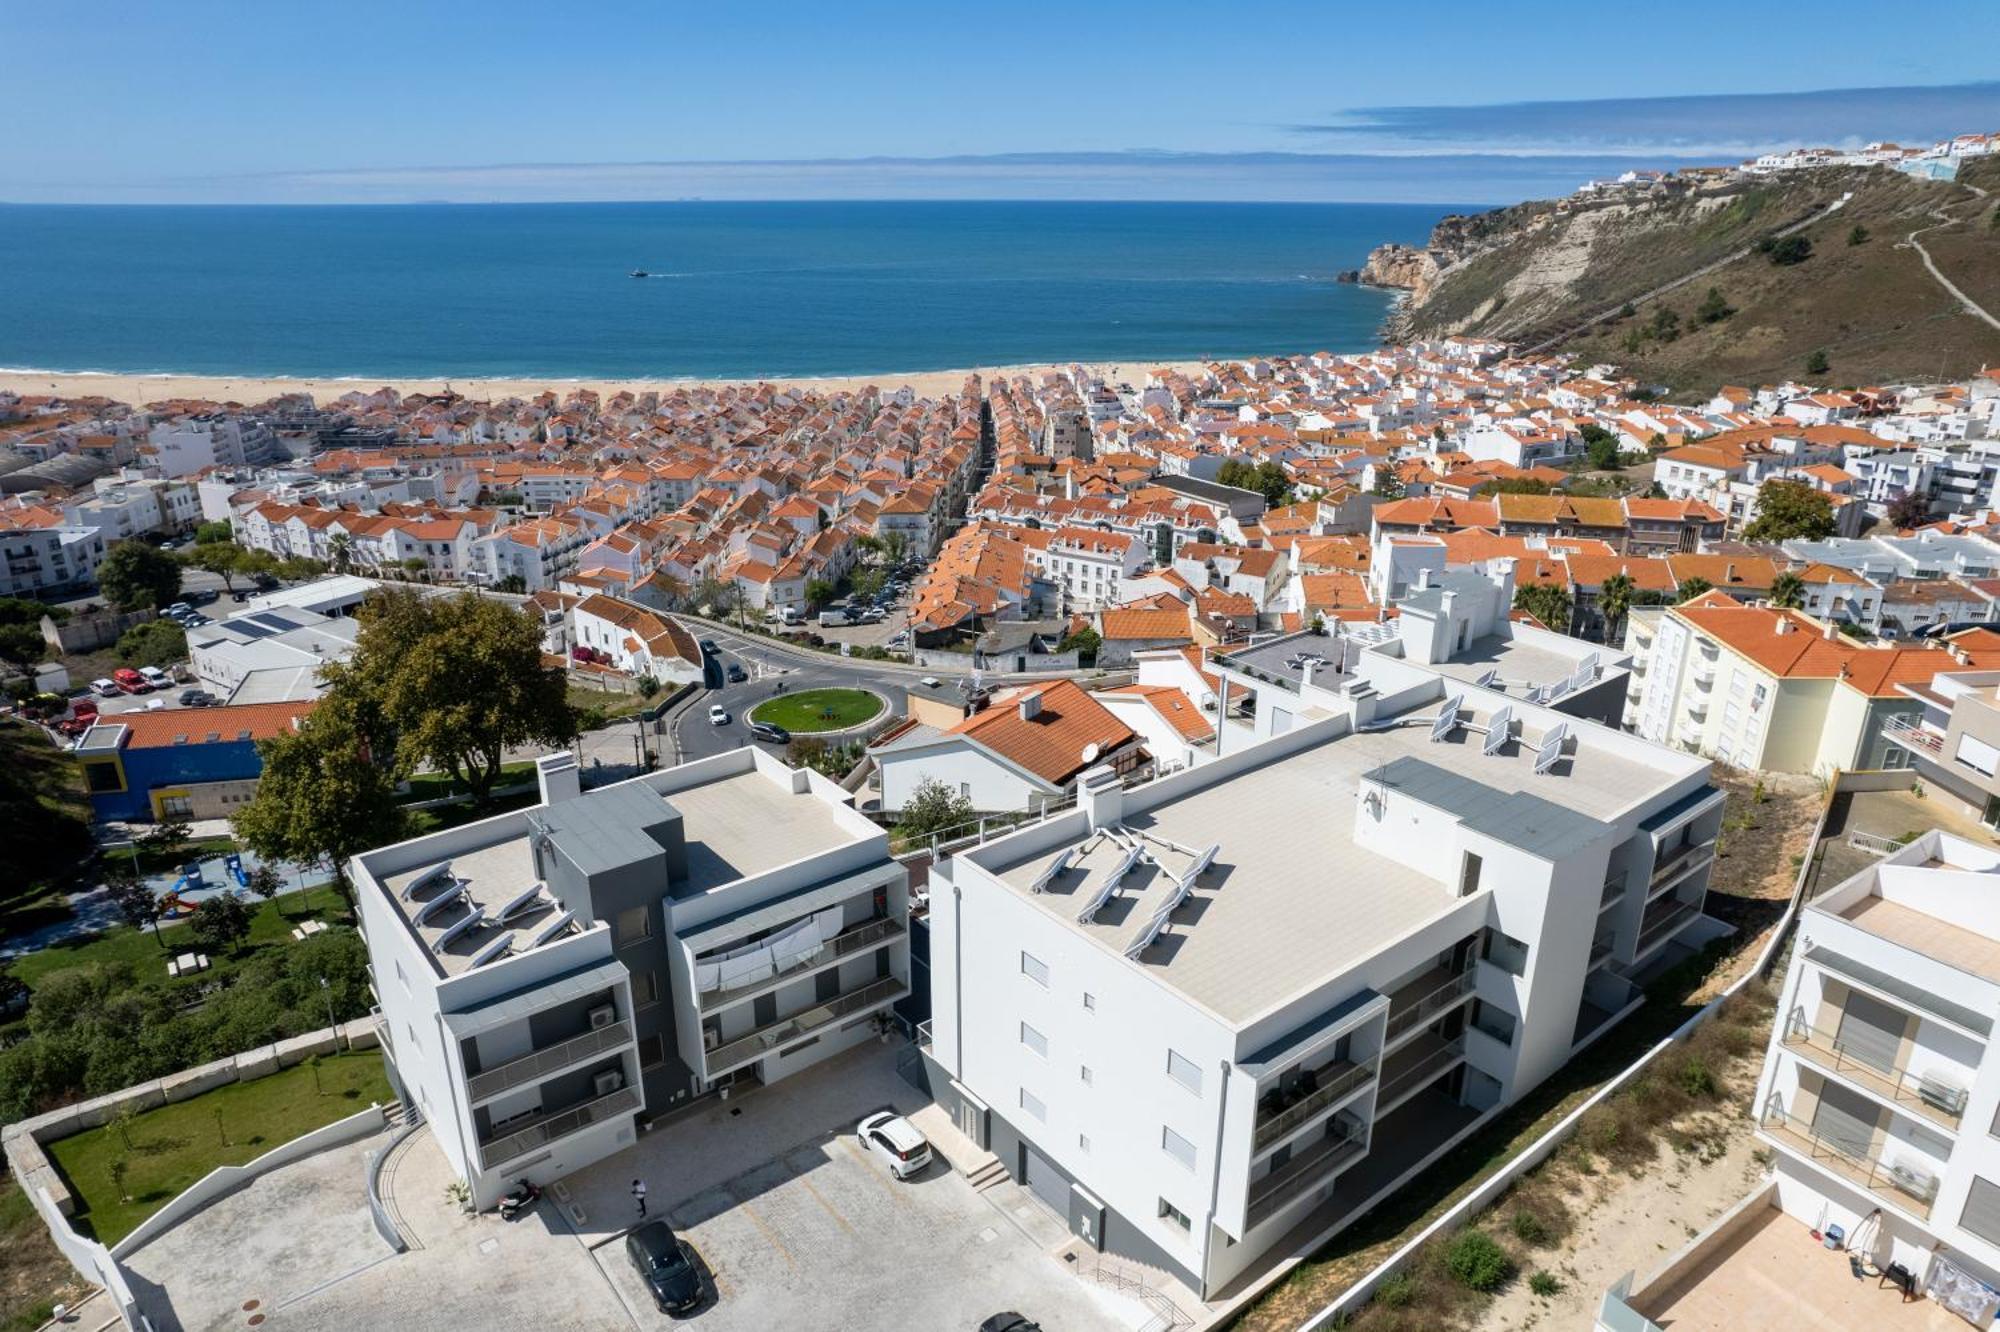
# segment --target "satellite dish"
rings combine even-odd
[[[1094,762],[1100,755],[1100,745],[1096,742],[1090,742],[1083,747],[1081,754],[1081,761],[1087,764]]]

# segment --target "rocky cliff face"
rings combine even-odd
[[[1442,266],[1431,251],[1392,242],[1374,248],[1360,272],[1359,280],[1369,285],[1410,290],[1413,301],[1422,302]]]

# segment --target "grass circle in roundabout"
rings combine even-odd
[[[792,733],[806,733],[840,731],[864,725],[879,715],[887,705],[881,697],[868,690],[852,688],[821,688],[779,695],[757,705],[750,714],[752,720],[777,725]]]

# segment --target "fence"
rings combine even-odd
[[[1800,910],[1835,796],[1839,793],[1843,774],[1836,773],[1829,787],[1786,908],[1752,966],[1711,1001],[1567,1115],[1492,1176],[1482,1182],[1302,1325],[1299,1332],[1318,1332],[1357,1312],[1382,1282],[1405,1265],[1420,1248],[1437,1236],[1457,1230],[1503,1195],[1520,1177],[1545,1161],[1576,1132],[1585,1114],[1632,1084],[1654,1060],[1689,1037],[1746,986],[1765,977],[1782,952]],[[1320,1247],[1331,1235],[1315,1240],[1300,1256]]]
[[[372,1220],[378,1232],[396,1253],[406,1252],[409,1243],[384,1203],[381,1185],[382,1171],[389,1159],[406,1140],[423,1126],[424,1120],[413,1106],[405,1106],[407,1120],[383,1147],[369,1153],[366,1174],[366,1191]]]

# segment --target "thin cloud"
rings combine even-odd
[[[1871,141],[1928,142],[1954,134],[2000,128],[2000,81],[1969,84],[1822,90],[1801,92],[1518,102],[1469,106],[1402,106],[1353,109],[1325,123],[1285,125],[1291,133],[1338,142],[1344,150],[1374,153],[1520,153],[1532,155],[1637,155],[1652,151],[1722,160],[1794,145],[1852,146]]]

